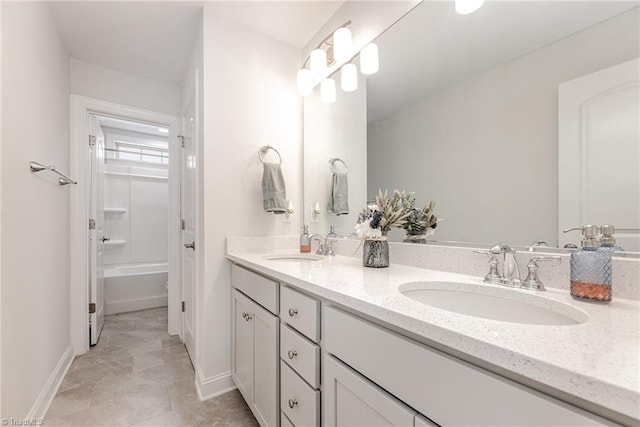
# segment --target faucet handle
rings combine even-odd
[[[498,284],[502,284],[503,279],[498,270],[498,266],[499,262],[497,258],[496,254],[494,254],[490,251],[474,250],[473,252],[479,254],[490,256],[489,263],[490,269],[489,273],[485,276],[484,281],[486,283]]]
[[[538,271],[539,269],[538,262],[549,261],[560,263],[562,257],[556,256],[533,256],[529,261],[527,265],[528,273],[526,278],[520,283],[520,287],[524,289],[532,290],[541,291],[545,290],[545,286],[540,280],[538,276]]]

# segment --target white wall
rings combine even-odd
[[[300,51],[283,43],[215,14],[209,5],[205,5],[203,34],[204,42],[204,140],[201,165],[203,198],[201,208],[201,216],[203,225],[200,255],[204,262],[203,275],[198,282],[196,297],[199,322],[197,333],[199,359],[196,363],[200,382],[205,382],[209,394],[230,386],[230,264],[225,259],[225,236],[233,235],[298,234],[302,223],[302,193],[301,100],[296,94],[296,70],[299,65]],[[262,166],[258,159],[258,148],[267,144],[275,146],[282,154],[284,175],[287,187],[287,198],[293,201],[295,212],[290,223],[283,223],[283,216],[265,213],[262,208],[261,180]]]
[[[637,36],[640,12],[636,9],[573,35],[441,92],[369,125],[368,136],[368,193],[373,195],[377,188],[397,188],[417,192],[416,197],[423,203],[431,199],[437,200],[436,214],[446,220],[436,230],[437,240],[523,244],[536,240],[544,240],[553,245],[557,244],[558,216],[558,84],[637,57],[640,51],[640,43]]]
[[[2,18],[2,124],[2,265],[2,417],[26,418],[70,343],[69,304],[69,193],[74,190],[71,186],[61,187],[50,173],[31,174],[28,167],[30,159],[54,165],[64,172],[69,170],[69,61],[45,3],[3,3]]]
[[[181,112],[181,86],[163,83],[92,64],[86,63],[72,58],[70,62],[71,78],[71,92],[77,94],[93,98],[162,113],[179,116]]]
[[[336,225],[336,234],[347,235],[353,232],[358,213],[366,206],[367,196],[367,171],[366,79],[360,75],[358,91],[344,92],[338,88],[336,92],[336,103],[326,104],[321,102],[318,87],[311,96],[304,97],[304,139],[305,143],[304,164],[304,202],[305,218],[311,233],[328,234],[330,225]],[[327,210],[332,176],[328,159],[337,157],[341,159],[348,165],[349,214],[338,216]],[[317,201],[321,212],[314,221],[312,210]],[[343,165],[338,162],[335,170],[343,171]],[[339,76],[335,82],[339,87]]]

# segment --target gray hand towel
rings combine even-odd
[[[330,192],[330,196],[328,206],[328,210],[338,215],[344,215],[349,214],[348,197],[348,181],[346,173],[338,172],[334,172],[332,176],[332,180]]]
[[[282,214],[286,212],[286,189],[283,175],[280,164],[274,163],[264,163],[263,177],[262,180],[263,202],[263,207],[266,212],[272,212],[276,214]]]

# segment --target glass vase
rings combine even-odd
[[[385,237],[381,239],[365,239],[363,246],[363,267],[380,268],[389,267],[389,244]]]

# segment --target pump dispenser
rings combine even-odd
[[[575,228],[564,230],[564,233],[575,230],[581,230],[583,238],[582,241],[582,249],[576,251],[572,253],[570,261],[570,287],[572,297],[585,300],[600,302],[610,302],[612,294],[612,263],[610,251],[598,250],[600,246],[600,242],[598,237],[600,230],[599,226],[587,225],[580,228]]]
[[[311,251],[311,246],[310,237],[308,231],[308,226],[304,224],[303,228],[302,233],[300,236],[300,252],[303,253],[310,253]]]

